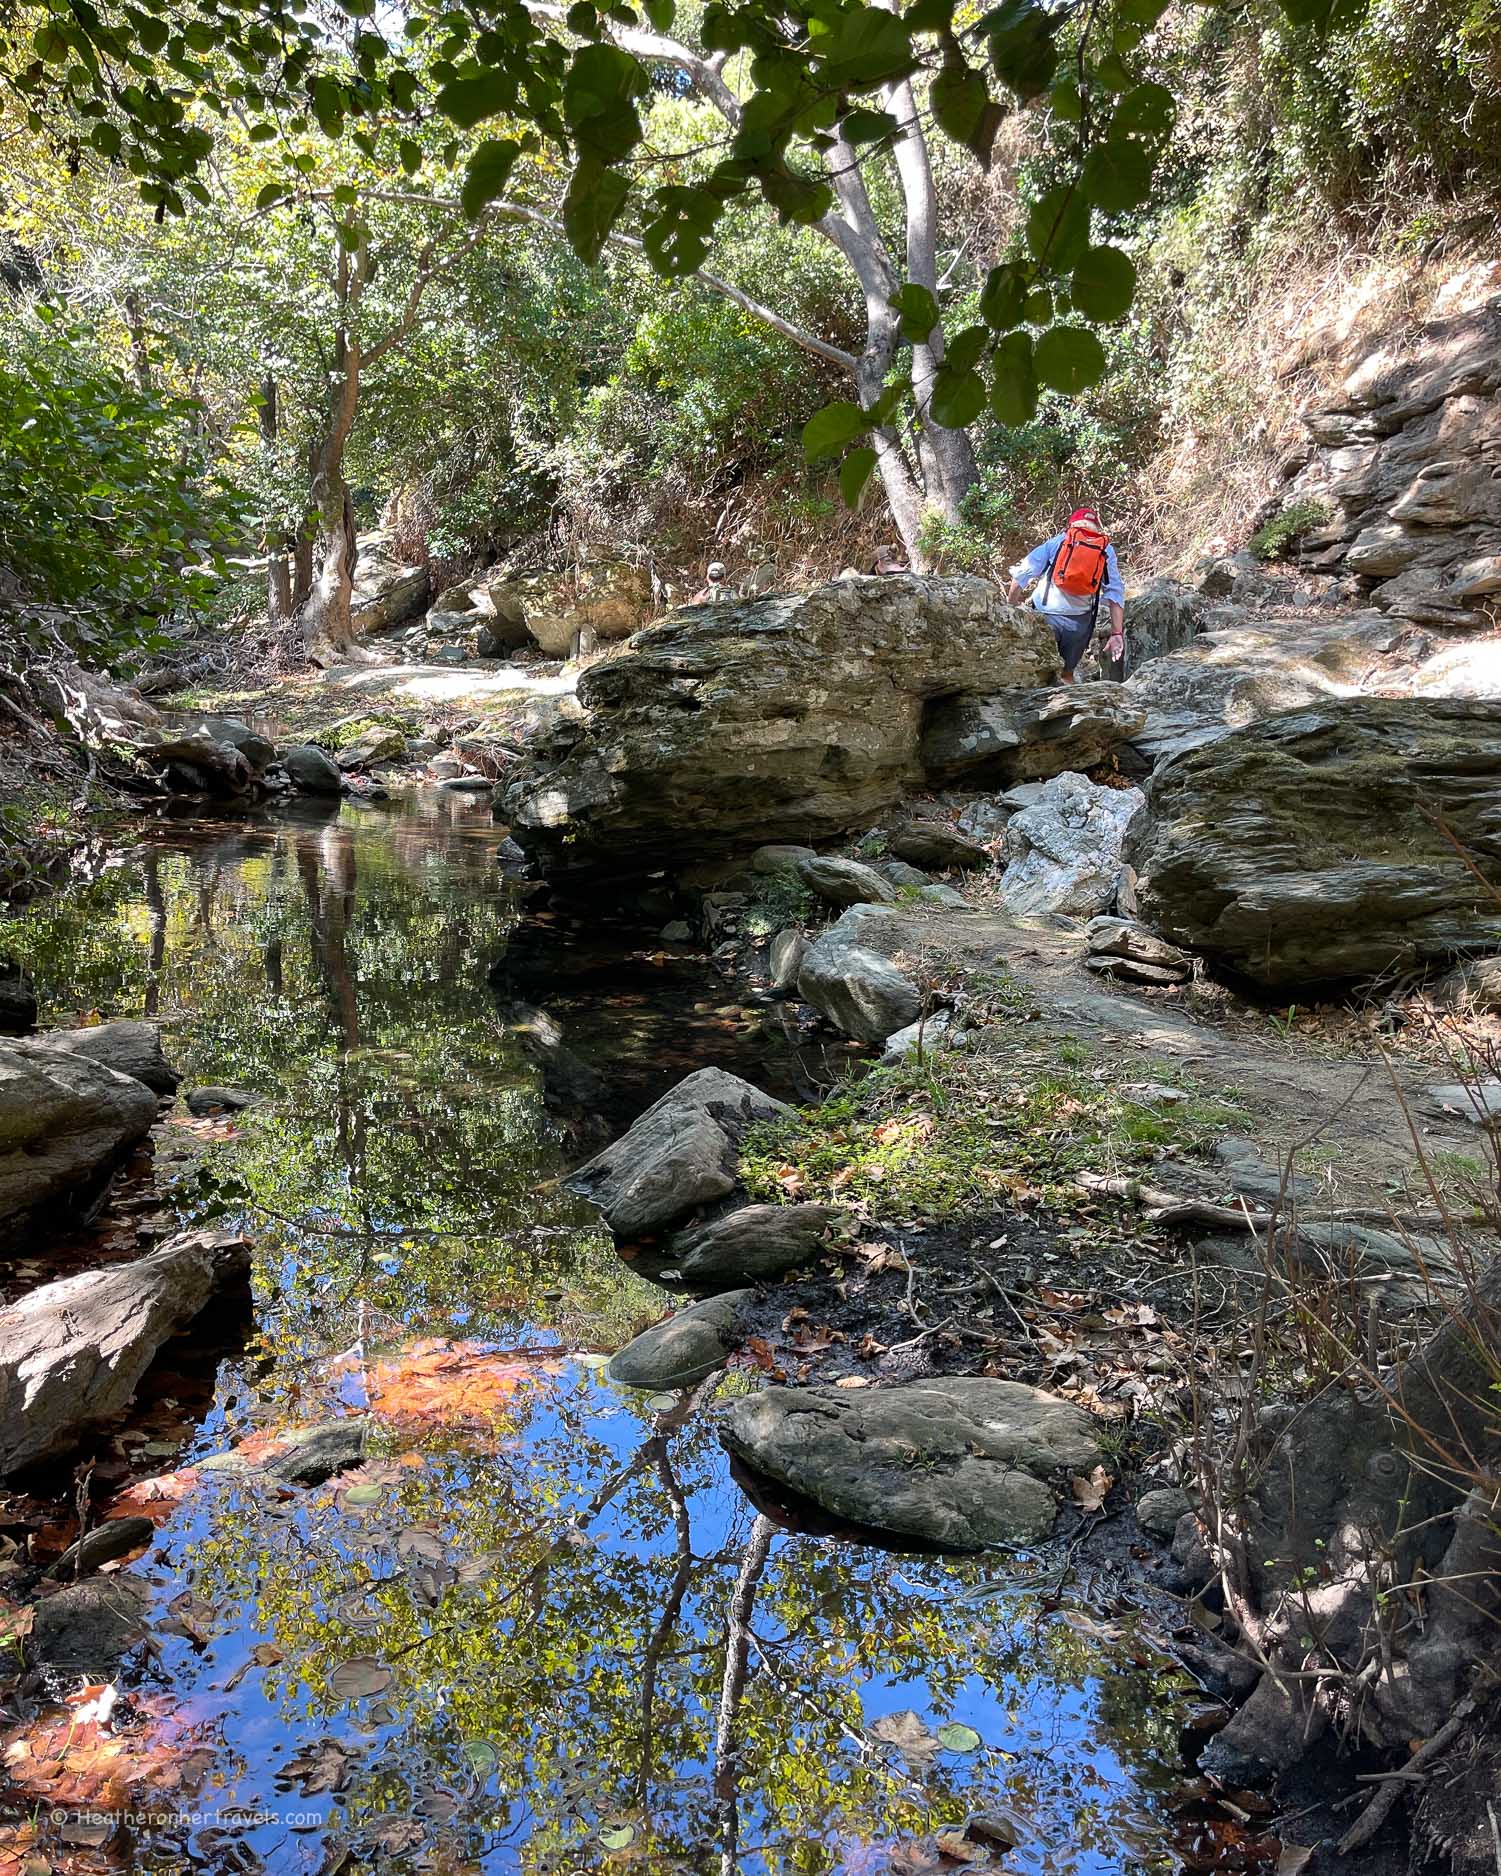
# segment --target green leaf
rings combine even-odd
[[[924,344],[940,316],[938,304],[932,292],[925,286],[910,282],[904,284],[888,303],[899,312],[902,336],[913,344]]]
[[[930,101],[936,123],[950,138],[971,150],[985,171],[989,169],[995,136],[1006,114],[1004,105],[991,99],[985,79],[967,66],[952,39],[945,49],[943,62],[931,85]]]
[[[643,0],[644,9],[650,22],[658,32],[665,33],[669,31],[673,23],[675,15],[675,0]]]
[[[976,419],[985,407],[986,397],[984,381],[976,370],[953,370],[946,362],[934,376],[929,405],[930,414],[939,425],[951,429],[964,429]]]
[[[858,107],[846,113],[840,121],[840,130],[847,141],[856,146],[895,136],[898,129],[897,119],[889,113],[865,107]]]
[[[1011,332],[998,342],[992,357],[991,409],[998,422],[1007,426],[1017,426],[1030,421],[1037,412],[1037,384],[1031,336],[1023,332]]]
[[[900,405],[911,394],[912,384],[910,376],[903,375],[885,386],[875,401],[865,412],[872,428],[888,423]]]
[[[1008,331],[1021,320],[1029,288],[1030,274],[1024,266],[1016,262],[1005,262],[991,269],[982,292],[979,310],[986,323],[995,330]]]
[[[1071,277],[1070,292],[1074,308],[1096,323],[1105,323],[1120,318],[1130,307],[1136,288],[1136,269],[1129,257],[1117,247],[1100,246],[1087,249],[1076,266]]]
[[[1056,85],[1049,94],[1049,106],[1054,116],[1061,121],[1075,123],[1082,120],[1084,104],[1083,96],[1073,81]]]
[[[1149,27],[1155,24],[1167,10],[1170,0],[1117,0],[1117,14],[1120,19],[1142,27]]]
[[[977,1750],[982,1744],[981,1735],[972,1727],[961,1722],[951,1721],[938,1728],[936,1736],[941,1747],[954,1753],[969,1753]]]
[[[871,416],[850,400],[835,400],[815,413],[804,426],[802,437],[805,458],[809,463],[840,453],[848,443],[865,434],[871,423]]]
[[[1093,76],[1104,89],[1113,93],[1120,93],[1128,89],[1133,81],[1133,75],[1120,57],[1110,51],[1093,63]]]
[[[980,21],[980,29],[988,31],[990,59],[999,79],[1023,100],[1038,96],[1052,85],[1059,60],[1054,38],[1061,16],[1056,20],[1035,0],[1006,0]]]
[[[258,193],[255,200],[255,209],[264,210],[287,198],[289,191],[285,185],[278,183],[267,183]]]
[[[1038,379],[1044,384],[1065,394],[1074,394],[1099,381],[1106,369],[1105,355],[1097,337],[1088,329],[1069,326],[1056,326],[1040,336],[1033,350]]]
[[[515,163],[521,152],[521,145],[513,139],[486,139],[477,146],[468,163],[461,190],[461,208],[469,220],[477,219],[484,209],[503,192]]]
[[[1326,34],[1335,27],[1352,23],[1362,17],[1367,10],[1366,0],[1279,0],[1282,9],[1294,24],[1307,27],[1319,34]]]
[[[1176,116],[1176,103],[1170,91],[1161,84],[1150,82],[1135,87],[1126,93],[1116,106],[1110,121],[1109,134],[1112,138],[1135,135],[1151,140],[1164,136],[1172,129]]]
[[[1055,296],[1046,289],[1038,288],[1027,295],[1022,311],[1022,320],[1028,325],[1045,325],[1051,322],[1054,315]]]
[[[597,1834],[598,1841],[601,1847],[607,1851],[616,1852],[629,1848],[634,1842],[637,1834],[635,1826],[627,1821],[617,1825],[602,1827]]]
[[[608,167],[595,156],[581,155],[575,167],[563,205],[563,222],[570,244],[581,258],[590,263],[598,259],[610,232],[624,207],[631,188],[628,177]]]
[[[462,128],[472,128],[487,118],[510,108],[515,100],[515,83],[503,69],[493,68],[472,76],[453,79],[439,91],[436,101],[439,112]]]
[[[122,133],[113,123],[101,122],[95,125],[90,135],[90,141],[93,147],[109,158],[118,156],[122,147],[123,141]]]
[[[582,36],[592,38],[598,35],[600,23],[598,9],[587,0],[574,0],[566,16],[566,23],[570,30]]]
[[[263,144],[274,140],[278,134],[275,125],[265,122],[258,122],[251,125],[249,132],[249,139],[252,144]]]
[[[1067,272],[1074,266],[1088,244],[1089,232],[1089,200],[1079,188],[1071,185],[1057,185],[1045,193],[1028,211],[1026,237],[1029,250],[1039,262],[1057,272]]]
[[[977,365],[989,341],[989,331],[985,325],[972,325],[945,342],[945,364],[956,371],[966,371]]]
[[[577,48],[563,85],[563,115],[581,151],[608,163],[619,162],[639,144],[643,129],[633,101],[649,89],[649,79],[637,60],[613,45],[596,43]]]
[[[861,496],[877,464],[877,452],[870,446],[861,446],[849,452],[840,465],[838,477],[842,497],[847,507],[854,511],[859,505]]]
[[[55,25],[45,24],[35,31],[32,41],[33,49],[41,59],[50,64],[61,64],[68,58],[70,51],[70,42],[66,34]]]
[[[1146,146],[1133,139],[1123,138],[1095,146],[1086,156],[1081,175],[1082,190],[1092,204],[1108,215],[1124,213],[1145,203],[1150,197],[1154,167],[1152,154]]]
[[[898,16],[868,7],[855,7],[840,15],[833,30],[815,39],[819,89],[837,92],[864,90],[908,76],[917,68],[918,58],[912,46],[908,28]]]
[[[403,170],[408,177],[415,175],[422,165],[422,153],[419,145],[412,138],[402,138],[399,145],[399,155]]]

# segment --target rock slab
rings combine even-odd
[[[163,1054],[159,1029],[150,1021],[119,1020],[71,1030],[52,1031],[37,1039],[38,1046],[94,1061],[136,1080],[161,1096],[174,1094],[181,1078]]]
[[[1124,856],[1137,873],[1137,898],[1143,921],[1165,937],[1268,989],[1340,981],[1456,955],[1494,951],[1501,942],[1501,906],[1485,882],[1501,885],[1501,704],[1452,699],[1351,699],[1291,712],[1235,732],[1169,762],[1149,782],[1146,812],[1134,827]],[[1454,848],[1456,841],[1480,872],[1477,878]]]
[[[505,807],[514,835],[543,869],[557,875],[626,875],[744,852],[768,842],[816,845],[871,822],[923,779],[920,746],[924,709],[933,698],[996,686],[1042,684],[1056,675],[1056,646],[1040,614],[1007,605],[999,589],[984,580],[901,575],[833,582],[806,594],[688,606],[636,634],[624,655],[586,670],[577,687],[580,714],[537,744],[529,768],[507,792]]]
[[[1140,788],[1116,789],[1097,785],[1078,774],[1066,773],[1045,783],[1036,801],[1013,815],[1006,827],[1003,848],[1006,869],[1000,891],[1001,902],[1015,915],[1030,916],[1053,912],[1088,918],[1106,912],[1116,899],[1121,875],[1123,846],[1129,826],[1144,803]]]
[[[692,1385],[722,1367],[742,1339],[741,1322],[743,1307],[755,1295],[751,1289],[743,1288],[712,1296],[679,1311],[640,1334],[616,1353],[605,1369],[609,1378],[622,1386],[663,1391]]]
[[[880,1042],[917,1019],[922,1007],[922,995],[916,984],[889,958],[871,945],[863,906],[847,912],[810,946],[803,957],[797,979],[798,994],[844,1034],[861,1041]]]
[[[128,1151],[147,1134],[156,1117],[157,1097],[141,1082],[85,1057],[20,1040],[0,1042],[0,1232],[42,1207],[56,1203],[75,1209],[86,1203]]]
[[[247,1241],[231,1234],[202,1231],[179,1235],[145,1258],[82,1273],[36,1289],[0,1311],[0,1477],[71,1448],[85,1431],[117,1413],[128,1403],[161,1344],[198,1314],[225,1279],[248,1268]]]
[[[1100,1456],[1088,1413],[1053,1395],[1019,1383],[975,1377],[952,1377],[871,1390],[768,1388],[731,1406],[720,1424],[724,1444],[754,1471],[845,1520],[942,1550],[973,1551],[997,1544],[1033,1542],[1049,1533],[1058,1502],[1050,1481],[1067,1473],[1089,1473]]]

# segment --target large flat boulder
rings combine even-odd
[[[1152,929],[1262,986],[1281,989],[1405,968],[1423,960],[1494,951],[1501,940],[1501,905],[1484,881],[1501,882],[1501,704],[1449,699],[1345,699],[1290,713],[1242,729],[1175,759],[1150,779],[1146,808],[1127,839],[1126,860],[1136,870],[1139,914]],[[1469,856],[1481,878],[1468,868],[1455,843]]]
[[[149,1132],[158,1112],[156,1096],[143,1082],[96,1061],[29,1041],[0,1040],[0,1233],[47,1206],[81,1210],[127,1153]]]
[[[719,1291],[753,1282],[769,1282],[814,1261],[822,1247],[824,1234],[839,1213],[835,1207],[811,1204],[749,1204],[672,1235],[667,1252],[684,1286],[695,1291]]]
[[[817,845],[872,821],[924,778],[920,750],[924,710],[936,698],[963,692],[1048,683],[1057,673],[1056,646],[1040,614],[1007,604],[998,588],[981,579],[897,575],[836,581],[805,594],[687,607],[636,634],[624,654],[587,670],[578,684],[579,715],[537,746],[534,760],[505,796],[514,836],[544,869],[556,875],[628,875],[747,851],[769,841]]]
[[[753,1123],[790,1114],[791,1109],[730,1072],[708,1067],[687,1076],[642,1115],[628,1132],[574,1172],[565,1183],[600,1209],[615,1236],[623,1241],[658,1237],[702,1208],[729,1197],[738,1187],[738,1149]]]
[[[226,1279],[248,1269],[248,1245],[235,1234],[201,1231],[182,1234],[142,1259],[84,1272],[37,1289],[0,1311],[0,1477],[72,1448],[83,1433],[124,1409],[163,1342],[196,1316]]]
[[[1033,689],[1016,689],[943,699],[931,708],[924,727],[921,758],[931,780],[944,784],[956,781],[1009,785],[1092,768],[1147,727],[1147,710],[1120,685],[1102,681]]]
[[[352,599],[352,618],[356,633],[367,634],[398,625],[426,609],[430,593],[430,576],[427,567],[408,564],[401,559],[391,536],[383,531],[372,531],[359,536]]]
[[[1031,1386],[990,1378],[952,1377],[869,1390],[769,1388],[733,1404],[720,1424],[727,1448],[762,1477],[846,1521],[939,1549],[968,1552],[996,1544],[1033,1542],[1050,1532],[1058,1506],[1052,1481],[1092,1471],[1100,1456],[1088,1413],[1070,1403]]]
[[[723,1366],[743,1338],[743,1310],[755,1292],[744,1288],[709,1297],[677,1312],[641,1333],[614,1355],[605,1370],[611,1380],[627,1387],[660,1390],[691,1386]]]
[[[181,1077],[163,1055],[159,1030],[154,1023],[126,1019],[68,1030],[51,1031],[36,1039],[38,1046],[100,1063],[138,1081],[161,1096],[175,1093]]]

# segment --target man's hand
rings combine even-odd
[[[1124,638],[1123,631],[1116,631],[1111,633],[1106,646],[1107,655],[1113,660],[1119,661],[1124,656]]]

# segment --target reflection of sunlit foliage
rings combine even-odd
[[[156,1845],[156,1865],[295,1875],[345,1864],[329,1838],[352,1845],[351,1870],[461,1869],[534,1876],[637,1866],[655,1876],[712,1871],[734,1793],[743,1876],[834,1876],[887,1863],[883,1849],[998,1804],[1029,1818],[1054,1869],[1096,1873],[1154,1866],[1131,1848],[1151,1792],[1174,1765],[1171,1679],[1122,1672],[1107,1639],[1039,1611],[1015,1566],[892,1557],[806,1537],[777,1536],[753,1589],[744,1688],[726,1686],[726,1617],[754,1526],[706,1418],[677,1427],[549,1359],[555,1338],[611,1345],[661,1308],[557,1182],[563,1158],[531,1066],[499,1019],[483,976],[514,915],[485,845],[344,815],[162,847],[13,926],[6,947],[31,965],[52,1012],[155,1013],[190,1076],[250,1088],[267,1098],[179,1192],[184,1210],[244,1213],[256,1242],[260,1369],[226,1370],[197,1458],[252,1428],[373,1408],[366,1462],[309,1492],[202,1466],[160,1530],[154,1562],[159,1658],[150,1669],[222,1743],[209,1781],[213,1804],[264,1808],[261,1821]],[[908,1707],[921,1731],[958,1719],[980,1736],[979,1749],[906,1757],[872,1729]],[[722,1712],[740,1758],[730,1780],[716,1747]],[[291,1831],[292,1812],[324,1814],[326,1830]]]

